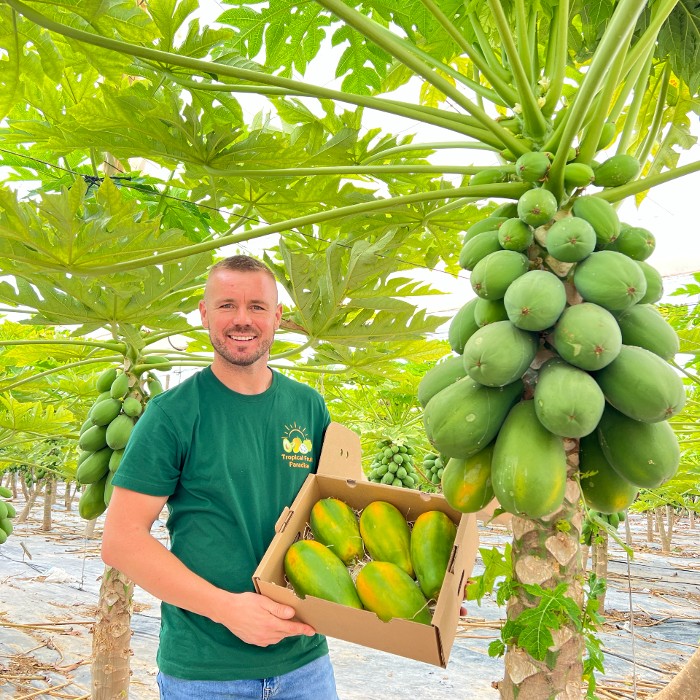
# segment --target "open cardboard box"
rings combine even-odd
[[[446,668],[456,631],[465,585],[473,567],[478,545],[476,518],[473,514],[463,514],[452,509],[443,496],[369,482],[364,478],[361,466],[361,450],[359,436],[339,423],[331,423],[326,433],[317,473],[309,475],[290,508],[285,508],[276,525],[276,534],[253,576],[256,591],[296,609],[296,619],[309,624],[322,634]],[[447,514],[459,527],[444,582],[435,608],[431,626],[397,618],[384,623],[373,612],[356,609],[310,596],[301,600],[287,584],[282,560],[290,545],[304,535],[311,509],[315,502],[325,497],[334,497],[344,501],[358,512],[372,501],[383,500],[392,503],[412,522],[420,513],[438,509]]]

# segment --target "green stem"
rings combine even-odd
[[[84,346],[95,347],[116,352],[121,352],[126,350],[126,345],[122,343],[106,341],[102,342],[98,341],[91,341],[79,339],[45,339],[21,340],[6,340],[0,341],[0,346],[31,345],[57,345],[64,344],[78,346]]]
[[[483,30],[478,16],[473,12],[468,15],[470,23],[487,66],[491,72],[499,76],[502,82],[504,82],[512,93],[512,101],[514,105],[519,99],[517,92],[510,84],[512,80],[512,74],[501,62],[495,53],[488,38]],[[485,73],[482,68],[482,73]]]
[[[310,339],[302,345],[281,353],[270,356],[271,361],[276,361],[297,355],[302,352],[308,348],[314,347],[318,340],[314,338],[315,339]]]
[[[666,108],[666,100],[671,74],[671,67],[668,61],[664,68],[660,81],[660,88],[659,93],[656,99],[656,105],[652,122],[644,142],[636,154],[637,160],[643,165],[647,160],[654,144],[657,140],[662,126],[662,120],[664,112]]]
[[[349,25],[400,61],[443,93],[479,121],[482,126],[507,148],[519,155],[528,150],[511,133],[504,129],[490,116],[460,92],[447,80],[428,67],[403,45],[402,41],[390,32],[352,8],[348,7],[342,0],[316,0],[323,6],[335,14]]]
[[[615,188],[609,188],[591,195],[613,203],[620,201],[628,197],[648,190],[656,186],[667,183],[684,176],[696,172],[700,172],[700,161],[696,161],[659,174],[652,175],[641,180],[637,180]]]
[[[633,140],[634,134],[638,119],[642,106],[653,59],[653,55],[650,53],[645,67],[640,73],[635,84],[632,102],[625,117],[623,129],[617,147],[617,154],[626,153]]]
[[[469,197],[464,197],[453,201],[429,212],[425,215],[423,221],[427,221],[432,218],[460,208],[468,204],[476,202],[481,200]]]
[[[631,70],[625,74],[625,80],[623,85],[609,114],[609,120],[617,121],[626,105],[629,97],[642,71],[646,68],[648,69],[648,64],[650,57],[653,53],[653,50],[640,57],[640,60],[636,61]]]
[[[604,78],[619,56],[622,45],[631,25],[634,25],[644,6],[637,0],[620,0],[604,33],[571,107],[567,112],[560,142],[550,169],[547,186],[560,201],[564,192],[564,169],[567,162],[568,153]]]
[[[178,66],[192,71],[198,74],[209,75],[213,74],[251,82],[252,86],[231,86],[229,91],[252,92],[262,94],[269,93],[269,86],[290,91],[281,94],[295,94],[320,99],[327,99],[362,105],[381,111],[429,123],[434,123],[426,116],[421,117],[417,111],[408,109],[402,110],[381,99],[353,95],[253,70],[178,55],[93,34],[52,20],[18,0],[2,0],[8,5],[34,23],[48,30],[78,41],[135,57],[144,61],[164,65]],[[455,123],[445,111],[444,124],[435,124],[460,132]],[[259,84],[264,85],[258,89]]]
[[[109,362],[120,362],[124,359],[122,355],[102,357],[92,359],[88,359],[65,364],[24,378],[4,385],[0,386],[0,391],[8,391],[26,383],[31,382],[49,375],[69,369],[86,365]]]
[[[274,233],[278,233],[295,228],[342,218],[352,215],[361,215],[410,204],[454,197],[472,196],[476,198],[491,197],[495,198],[518,199],[530,186],[525,183],[498,183],[432,191],[384,199],[336,208],[259,227],[240,234],[225,236],[163,253],[126,261],[107,266],[72,268],[68,271],[88,275],[100,275],[116,273],[169,262],[199,253],[206,252],[228,245],[250,240]],[[66,272],[65,266],[55,268]]]
[[[389,156],[398,155],[406,152],[415,151],[433,150],[454,149],[461,149],[484,150],[495,152],[495,148],[479,142],[457,141],[451,142],[439,142],[417,143],[407,144],[380,151],[365,158],[362,162],[363,165],[379,160]]]
[[[506,104],[512,107],[517,100],[517,94],[507,81],[510,76],[498,63],[495,57],[491,53],[491,61],[486,58],[471,44],[465,39],[463,35],[454,25],[433,0],[421,0],[422,4],[426,7],[446,31],[458,47],[467,55],[474,65],[492,86],[496,92]],[[493,68],[498,65],[498,69]]]
[[[551,117],[555,110],[561,97],[564,82],[567,63],[568,47],[569,12],[569,0],[561,0],[556,8],[556,21],[552,23],[553,36],[549,38],[553,46],[551,63],[548,56],[548,67],[547,72],[550,82],[542,112],[545,117]]]
[[[389,174],[407,174],[418,173],[435,174],[446,173],[470,175],[485,169],[483,166],[427,165],[382,165],[370,166],[361,165],[357,166],[319,166],[321,167],[267,169],[243,168],[239,169],[235,168],[223,169],[206,166],[202,166],[208,174],[221,177],[233,176],[238,177],[279,177],[292,176],[296,177],[338,175],[357,175],[371,177],[379,177]]]
[[[289,370],[293,369],[294,372],[322,374],[342,375],[347,373],[347,369],[331,369],[324,367],[294,366],[293,368],[283,364],[279,365],[269,362],[269,366],[279,370]]]
[[[510,26],[499,0],[487,0],[489,6],[493,15],[499,35],[502,41],[512,70],[514,83],[521,102],[524,133],[539,141],[547,132],[547,125],[538,105],[537,100],[530,83],[526,69],[522,62],[512,34]],[[527,25],[523,29],[523,41],[527,42]],[[529,55],[529,46],[524,46],[523,50]]]
[[[526,12],[524,0],[514,0],[515,27],[517,40],[517,54],[527,79],[529,85],[533,86],[533,76],[532,53],[529,34],[530,26]]]

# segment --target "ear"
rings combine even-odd
[[[206,329],[208,329],[208,321],[207,316],[206,305],[204,300],[200,300],[199,305],[199,309],[202,325]]]
[[[277,330],[279,329],[281,322],[282,312],[283,308],[282,304],[278,304],[276,308],[275,315],[275,320],[274,329]]]

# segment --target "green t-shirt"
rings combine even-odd
[[[252,574],[274,536],[274,526],[284,507],[290,505],[308,474],[316,471],[323,435],[331,419],[322,397],[311,388],[274,371],[271,387],[259,395],[242,395],[226,388],[208,367],[152,400],[134,429],[112,484],[148,495],[168,496],[168,527],[171,537],[171,550],[187,567],[220,588],[235,592],[253,591]],[[327,653],[326,639],[320,635],[288,637],[274,646],[260,647],[243,642],[224,626],[204,617],[162,602],[161,634],[157,660],[162,673],[189,680],[226,680],[262,678],[285,674]]]

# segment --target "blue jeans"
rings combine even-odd
[[[302,667],[283,675],[264,679],[221,681],[196,681],[180,679],[159,673],[157,677],[161,700],[338,700],[333,669],[327,654]]]

